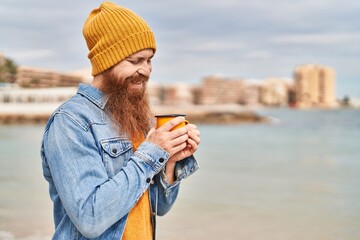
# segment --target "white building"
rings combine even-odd
[[[66,100],[75,94],[77,90],[77,87],[71,87],[49,88],[42,88],[38,89],[34,88],[30,89],[25,88],[9,87],[0,87],[0,103],[41,103],[58,102],[62,102]]]

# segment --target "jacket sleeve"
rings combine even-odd
[[[168,153],[157,146],[149,142],[145,142],[141,144],[135,153],[131,155],[130,160],[124,168],[111,178],[109,178],[103,163],[99,148],[92,135],[91,130],[86,131],[82,128],[68,115],[61,113],[55,115],[54,120],[47,129],[44,135],[43,145],[44,153],[44,158],[49,167],[54,184],[66,212],[69,216],[71,220],[83,236],[90,238],[98,237],[112,225],[127,214],[146,190],[149,186],[152,179],[164,166],[169,157]]]
[[[157,215],[162,216],[166,214],[170,210],[176,199],[179,191],[180,182],[191,175],[200,168],[194,156],[191,156],[187,158],[180,161],[176,163],[175,170],[175,180],[170,186],[166,181],[161,173],[156,176],[156,181],[158,189],[157,214]]]

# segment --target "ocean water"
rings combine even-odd
[[[360,240],[360,111],[348,109],[338,110],[312,110],[266,109],[259,112],[263,115],[271,117],[272,122],[267,124],[209,125],[199,125],[202,141],[196,156],[201,167],[199,171],[183,182],[177,202],[170,213],[163,217],[158,217],[157,239],[195,239],[302,240]],[[0,240],[35,240],[50,239],[53,231],[52,208],[48,193],[48,186],[42,176],[39,149],[43,126],[39,125],[0,126]]]

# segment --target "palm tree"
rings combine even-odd
[[[2,59],[0,55],[0,82],[5,82],[14,83],[16,80],[17,68],[17,64],[12,60],[3,56]]]

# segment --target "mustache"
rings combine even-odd
[[[126,79],[125,80],[125,85],[127,85],[132,82],[135,83],[147,83],[149,80],[149,76],[142,75],[140,74],[136,74],[135,72],[135,74],[131,76]]]
[[[111,68],[104,73],[104,79],[106,79],[106,81],[101,87],[101,89],[104,93],[109,95],[114,94],[119,94],[123,95],[124,93],[128,91],[130,85],[134,83],[138,84],[142,83],[144,87],[144,92],[147,86],[147,82],[149,81],[149,76],[143,75],[136,72],[132,75],[122,80],[118,78]]]

